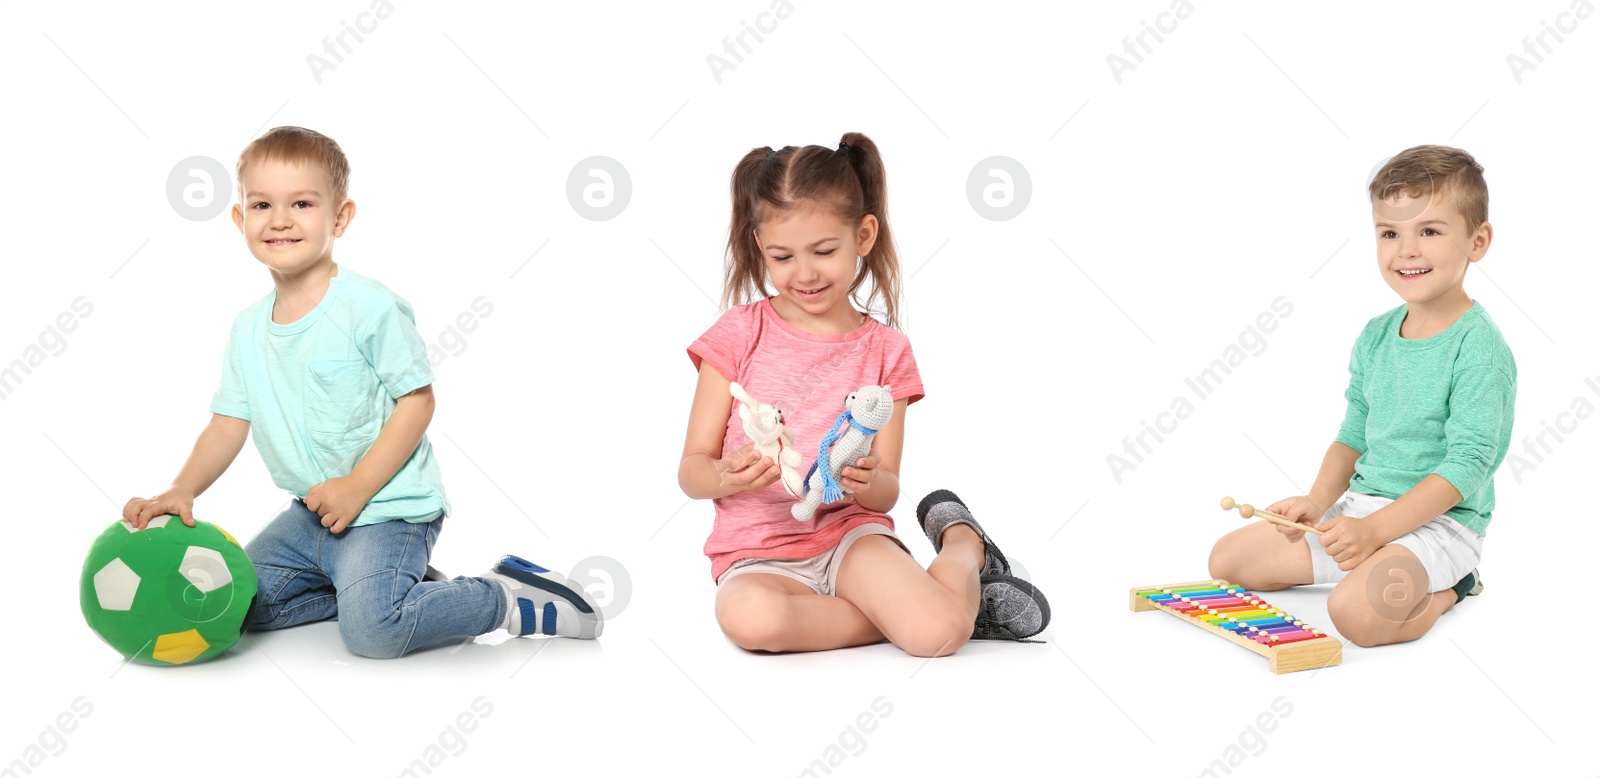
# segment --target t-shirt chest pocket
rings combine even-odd
[[[378,387],[377,378],[363,359],[350,360],[327,360],[309,363],[306,377],[304,419],[308,431],[314,435],[341,435],[358,429],[371,422],[377,414],[377,403],[373,400]]]

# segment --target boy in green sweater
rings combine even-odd
[[[1297,585],[1336,583],[1327,603],[1336,630],[1359,647],[1416,640],[1460,600],[1483,590],[1476,568],[1495,501],[1492,476],[1508,451],[1518,375],[1512,353],[1484,308],[1465,293],[1463,284],[1470,265],[1484,258],[1492,239],[1482,167],[1464,150],[1439,146],[1417,146],[1389,159],[1370,183],[1379,273],[1406,304],[1370,320],[1351,351],[1346,416],[1309,493],[1279,501],[1268,509],[1323,533],[1319,536],[1263,521],[1232,532],[1219,539],[1210,556],[1210,574],[1252,589],[1273,590]]]

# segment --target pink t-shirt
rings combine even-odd
[[[890,385],[893,398],[913,403],[925,396],[908,337],[870,317],[854,331],[839,335],[821,335],[801,331],[783,320],[765,299],[732,308],[687,349],[697,372],[703,359],[729,380],[739,383],[756,401],[777,407],[803,458],[800,470],[802,478],[817,458],[819,444],[845,408],[846,396],[866,385]],[[893,519],[848,499],[819,507],[811,522],[798,522],[789,511],[797,501],[778,481],[758,492],[741,492],[714,500],[715,524],[703,550],[711,560],[714,580],[736,561],[750,557],[792,559],[810,558],[837,545],[843,535],[856,527],[873,522],[893,528]],[[737,410],[741,403],[733,399],[723,443],[723,457],[750,443]]]

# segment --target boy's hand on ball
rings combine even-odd
[[[1326,551],[1338,564],[1340,571],[1350,571],[1363,562],[1385,544],[1373,523],[1362,519],[1348,516],[1337,516],[1321,523],[1317,528],[1323,531],[1320,541]]]
[[[307,492],[304,502],[307,507],[322,517],[321,524],[335,534],[342,532],[360,513],[372,495],[349,478],[349,476],[332,478],[314,486]]]
[[[716,463],[721,481],[739,491],[758,491],[777,481],[781,476],[781,471],[778,465],[755,449],[754,444],[748,444]]]
[[[142,530],[156,517],[168,514],[177,514],[186,526],[195,527],[192,508],[194,496],[176,488],[170,488],[153,498],[132,498],[125,505],[123,511],[123,520],[136,529]]]

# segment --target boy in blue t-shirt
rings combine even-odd
[[[296,496],[246,548],[260,579],[259,593],[247,620],[248,629],[269,630],[337,617],[342,638],[353,653],[390,659],[440,641],[504,630],[515,636],[538,634],[594,639],[603,628],[601,612],[576,583],[515,556],[506,556],[483,576],[428,581],[428,559],[450,507],[426,431],[434,410],[432,370],[408,304],[381,284],[333,263],[333,241],[347,230],[356,206],[346,195],[350,165],[333,139],[303,128],[278,127],[247,145],[237,164],[240,200],[231,213],[251,252],[271,272],[275,289],[235,317],[220,383],[211,403],[212,418],[171,487],[152,499],[131,498],[122,517],[137,531],[168,512],[193,527],[192,502],[226,470],[251,435],[275,483]]]
[[[1508,453],[1518,376],[1512,353],[1484,307],[1465,293],[1464,280],[1470,267],[1485,256],[1494,234],[1487,215],[1488,193],[1481,166],[1464,150],[1441,146],[1416,146],[1393,157],[1378,171],[1370,186],[1379,273],[1405,303],[1369,321],[1351,351],[1344,420],[1308,494],[1280,500],[1267,509],[1322,533],[1313,537],[1302,529],[1261,522],[1231,532],[1217,542],[1209,559],[1212,576],[1265,591],[1303,584],[1337,583],[1328,598],[1328,613],[1338,631],[1356,645],[1370,646],[1418,639],[1460,601],[1483,590],[1476,568],[1495,503],[1493,474]]]

